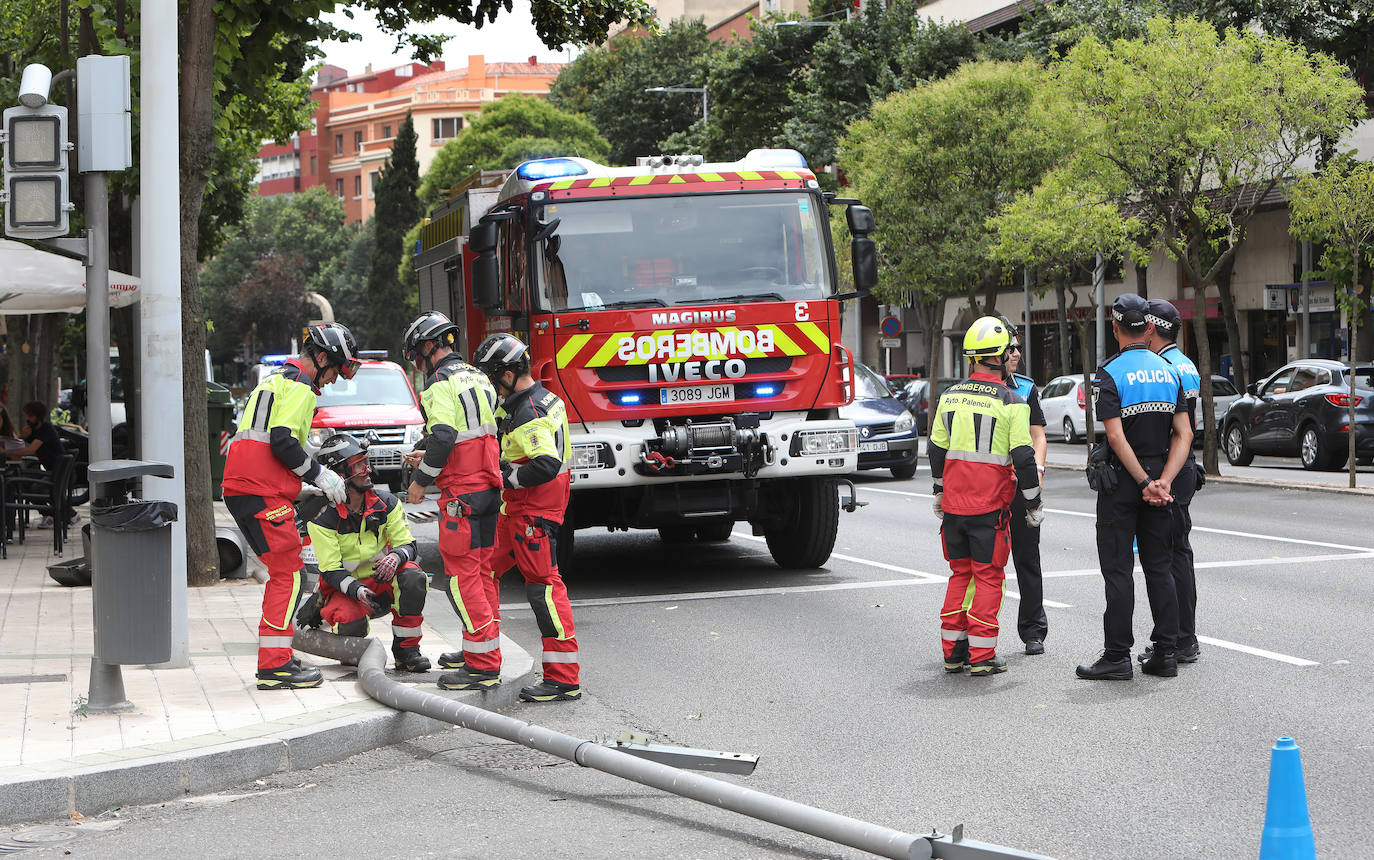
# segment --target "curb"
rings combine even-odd
[[[67,818],[76,813],[91,817],[112,808],[164,802],[215,792],[274,774],[340,761],[353,755],[456,727],[415,713],[399,712],[368,698],[324,711],[263,723],[264,737],[243,740],[244,729],[148,746],[146,755],[117,761],[118,754],[102,753],[0,771],[0,825]],[[492,711],[504,710],[518,699],[519,689],[534,676],[534,661],[528,653],[503,635],[501,645],[503,656],[502,684],[493,691],[442,695]],[[124,751],[125,756],[138,753],[137,749]],[[175,746],[199,748],[176,751]],[[310,723],[311,717],[326,719]]]
[[[1265,487],[1273,489],[1284,489],[1361,496],[1374,496],[1374,488],[1358,488],[1341,487],[1333,485],[1302,482],[1289,482],[1276,479],[1207,475],[1207,483],[1243,485]],[[1047,462],[1045,468],[1067,471],[1082,472],[1086,465],[1075,465]]]

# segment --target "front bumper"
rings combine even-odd
[[[914,463],[919,449],[919,437],[913,433],[876,439],[861,439],[857,469],[862,470],[888,468]],[[866,445],[875,448],[881,445],[881,450],[862,450]]]
[[[702,481],[746,477],[737,465],[738,458],[723,456],[717,464],[710,466],[695,464],[692,469],[666,469],[657,472],[645,466],[657,446],[658,435],[652,422],[646,421],[639,427],[625,427],[619,422],[596,422],[574,426],[572,442],[574,455],[571,473],[573,491],[614,488],[636,485]],[[760,480],[818,475],[842,475],[856,470],[858,465],[857,434],[851,421],[844,419],[806,420],[805,413],[781,413],[760,421],[757,430],[764,455],[754,477]],[[846,431],[854,439],[853,447],[815,455],[793,454],[798,431]],[[597,457],[579,455],[592,447],[597,447]]]

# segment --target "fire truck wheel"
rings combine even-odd
[[[794,569],[820,568],[829,559],[837,536],[839,505],[838,485],[832,480],[820,477],[798,479],[789,497],[793,500],[790,520],[769,526],[766,535],[766,541],[772,557],[780,567]]]
[[[685,543],[693,541],[696,535],[696,529],[692,526],[665,526],[657,528],[661,540],[665,543]]]
[[[698,526],[696,530],[696,536],[699,541],[716,543],[729,541],[733,532],[734,522],[725,521]]]

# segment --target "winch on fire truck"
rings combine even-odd
[[[853,399],[854,362],[840,340],[841,301],[866,293],[877,282],[871,211],[824,191],[797,151],[754,150],[737,163],[703,163],[700,156],[653,157],[634,167],[607,167],[578,157],[528,161],[511,172],[483,172],[461,186],[430,215],[415,255],[422,309],[440,309],[461,326],[458,350],[466,354],[492,331],[512,331],[532,347],[532,374],[565,401],[572,430],[572,499],[560,541],[560,555],[571,549],[573,529],[604,526],[610,529],[657,528],[665,540],[727,540],[736,524],[746,522],[765,539],[775,562],[789,568],[820,567],[829,557],[836,539],[841,484],[848,490],[847,511],[858,505],[847,475],[857,467],[858,433],[836,410]],[[855,292],[840,295],[827,206],[846,204]]]

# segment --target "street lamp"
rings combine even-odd
[[[708,120],[708,97],[706,88],[671,86],[667,87],[659,86],[660,87],[645,88],[644,93],[700,93],[702,98],[702,119],[704,123]]]

